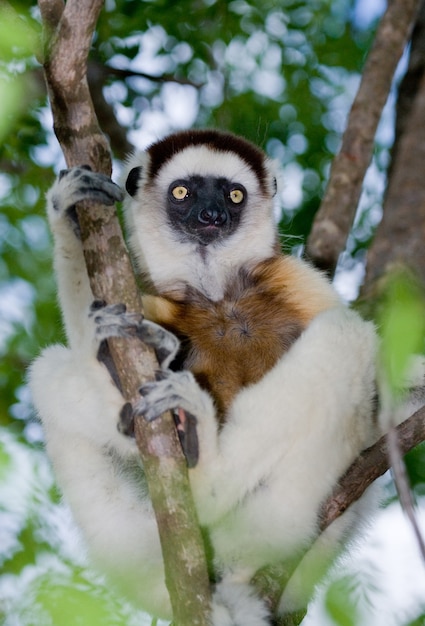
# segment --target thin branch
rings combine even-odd
[[[395,132],[394,142],[391,151],[391,160],[388,171],[388,179],[392,178],[393,165],[397,162],[397,155],[398,147],[406,129],[406,125],[411,116],[412,109],[414,105],[425,71],[425,1],[421,0],[421,4],[418,16],[411,37],[408,67],[399,85],[398,89],[396,107]]]
[[[188,85],[193,87],[198,90],[202,85],[189,80],[183,77],[179,78],[169,74],[164,74],[159,76],[155,76],[142,72],[125,69],[115,68],[101,63],[91,58],[88,65],[88,80],[92,101],[99,121],[103,130],[109,138],[113,152],[119,159],[123,160],[135,149],[128,140],[126,129],[119,124],[116,117],[113,105],[106,101],[103,92],[103,88],[111,77],[118,80],[125,80],[133,78],[144,78],[150,81],[160,83],[173,82],[182,85]]]
[[[172,74],[162,74],[157,76],[143,72],[131,70],[129,69],[115,68],[109,65],[103,66],[106,75],[113,76],[118,79],[125,80],[129,78],[144,78],[152,82],[162,83],[171,82],[185,86],[191,86],[199,90],[203,85],[203,83],[195,82],[185,77],[178,77]]]
[[[425,158],[425,52],[423,42],[425,38],[425,15],[418,24],[418,35],[412,43],[412,58],[405,81],[400,85],[399,96],[402,104],[398,109],[397,132],[395,149],[392,153],[390,175],[384,197],[383,217],[377,228],[374,238],[367,252],[366,274],[364,284],[361,290],[361,297],[372,314],[382,298],[383,291],[387,282],[387,275],[396,270],[413,273],[422,285],[425,286],[425,181],[422,164]],[[412,83],[416,78],[417,82],[413,91]]]
[[[108,136],[114,155],[123,161],[128,155],[134,151],[134,146],[128,141],[126,129],[118,123],[115,113],[113,105],[106,101],[103,91],[107,75],[105,71],[105,67],[99,63],[89,60],[87,76],[90,92],[97,118],[101,126],[103,132]]]
[[[343,136],[341,149],[333,162],[326,192],[314,222],[306,247],[306,256],[318,267],[333,275],[340,254],[344,249],[347,237],[353,223],[365,173],[371,161],[375,135],[382,111],[388,96],[397,65],[409,38],[420,4],[420,0],[392,0],[380,22],[374,42],[366,62],[359,88],[350,112],[347,127]]]
[[[202,539],[189,486],[186,463],[181,450],[171,416],[167,415],[150,424],[141,418],[136,421],[136,436],[157,521],[164,558],[166,581],[172,605],[175,623],[181,626],[189,623],[201,626],[207,626],[210,601],[209,584]],[[87,56],[98,15],[102,6],[102,0],[70,0],[64,5],[56,0],[39,0],[40,11],[49,31],[44,67],[54,119],[54,127],[69,166],[87,163],[97,171],[109,174],[111,170],[111,157],[108,144],[98,126],[90,96],[86,76]],[[94,297],[111,302],[125,302],[131,311],[141,312],[140,297],[114,210],[97,204],[86,202],[77,207],[87,268]],[[156,365],[153,354],[137,340],[110,340],[109,342],[124,398],[133,404],[138,397],[138,389],[141,383],[152,378]]]
[[[406,467],[402,456],[396,431],[392,426],[387,436],[389,458],[400,503],[404,512],[408,518],[414,532],[422,559],[425,561],[425,543],[416,517],[415,510],[414,500],[410,485]]]

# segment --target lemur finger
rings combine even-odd
[[[97,299],[99,300],[94,300],[90,306],[90,313],[91,313],[102,308],[107,306],[107,304],[105,300],[103,300]]]
[[[159,363],[162,369],[166,370],[178,351],[180,343],[176,336],[157,324],[144,319],[143,322],[138,329],[138,337],[145,343],[154,349]]]
[[[154,372],[155,380],[145,382],[144,384],[140,386],[138,391],[142,396],[146,396],[158,387],[159,384],[163,383],[162,387],[166,388],[165,380],[175,377],[175,373],[170,370],[158,370]]]
[[[139,388],[139,392],[143,396],[136,405],[135,412],[138,415],[142,415],[146,421],[152,421],[156,419],[166,411],[177,408],[179,404],[180,398],[177,394],[173,392],[172,386],[165,380],[147,382]]]
[[[127,309],[126,305],[124,303],[120,303],[109,305],[103,300],[94,300],[90,306],[89,316],[92,316],[97,313],[105,313],[111,315],[119,315],[125,313]]]
[[[144,398],[143,398],[136,404],[135,411],[135,415],[142,415],[145,420],[149,422],[153,421],[159,417],[168,410],[170,410],[169,402],[169,398],[156,401],[155,403],[151,403]]]
[[[100,201],[104,200],[104,204],[112,204],[118,201],[122,201],[124,197],[124,193],[122,189],[107,176],[103,174],[94,172],[90,172],[86,170],[81,170],[75,177],[80,185],[82,190],[89,194],[91,199],[95,199]]]
[[[64,169],[60,170],[58,177],[59,180],[61,180],[72,171],[72,168],[68,168],[70,169]],[[87,164],[82,164],[84,165],[78,166],[82,169],[84,169],[88,171],[92,171],[92,170],[91,166]]]
[[[101,204],[109,206],[113,205],[117,201],[122,201],[122,196],[118,194],[112,193],[113,189],[108,190],[104,189],[96,189],[89,187],[86,188],[81,188],[75,191],[73,198],[74,204],[76,204],[81,201],[87,200],[100,203]]]

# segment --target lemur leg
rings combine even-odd
[[[81,359],[81,354],[58,345],[49,347],[31,366],[30,383],[34,404],[42,421],[48,455],[53,465],[56,478],[66,501],[71,507],[74,518],[81,530],[93,561],[121,591],[141,604],[145,609],[165,618],[172,617],[164,577],[161,551],[156,524],[149,499],[137,448],[133,440],[120,434],[117,429],[118,416],[123,404],[121,394],[112,382],[106,369],[95,357]]]
[[[167,619],[171,618],[171,609],[165,584],[162,557],[156,523],[149,498],[137,448],[134,441],[118,432],[117,425],[124,401],[118,389],[113,383],[106,367],[97,360],[96,356],[102,337],[96,335],[94,322],[87,317],[87,308],[80,312],[93,299],[85,272],[80,242],[73,229],[71,218],[66,215],[67,201],[61,210],[50,205],[55,230],[58,279],[62,289],[76,289],[63,297],[69,298],[66,303],[62,302],[68,327],[71,349],[58,345],[47,348],[31,366],[29,381],[35,407],[43,424],[47,450],[55,471],[55,476],[81,530],[93,559],[119,588],[149,611]],[[75,307],[67,314],[65,306],[71,306]],[[73,276],[73,272],[80,272],[79,276]]]
[[[47,214],[54,241],[54,264],[58,287],[58,292],[67,335],[70,346],[85,349],[89,346],[92,338],[88,336],[87,311],[94,298],[90,288],[79,233],[79,229],[75,206],[81,200],[96,200],[108,205],[123,199],[123,192],[111,179],[104,175],[93,172],[86,165],[62,171],[47,195]]]

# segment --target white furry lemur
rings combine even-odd
[[[140,336],[157,350],[163,374],[142,388],[143,396],[135,410],[152,420],[167,409],[181,409],[194,417],[197,445],[186,444],[191,485],[198,514],[212,550],[215,582],[212,615],[212,626],[264,626],[272,623],[266,607],[250,585],[250,579],[260,567],[288,562],[315,541],[320,507],[348,466],[378,435],[374,406],[376,337],[374,327],[346,308],[325,278],[304,261],[280,253],[273,208],[276,183],[272,164],[262,151],[241,138],[215,131],[192,131],[173,134],[131,158],[127,168],[125,214],[129,244],[145,287],[145,320],[137,325]],[[122,333],[132,324],[132,316],[113,306],[90,309],[93,297],[89,286],[75,214],[75,204],[86,197],[110,203],[122,198],[122,190],[107,177],[79,166],[63,172],[48,194],[48,216],[55,243],[54,258],[61,304],[69,346],[49,346],[32,365],[30,379],[35,406],[43,422],[47,448],[61,489],[85,538],[93,560],[141,607],[160,618],[172,619],[158,535],[135,440],[119,432],[118,425],[124,401],[105,366],[96,357],[103,338]],[[304,558],[282,596],[279,612],[292,612],[306,605],[320,564],[329,562],[353,531],[365,506],[364,497],[326,530]]]

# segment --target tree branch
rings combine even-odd
[[[105,98],[103,91],[105,85],[106,77],[105,68],[99,63],[89,60],[87,75],[91,98],[93,103],[97,118],[101,125],[102,131],[108,136],[114,155],[121,160],[124,160],[128,155],[134,151],[134,146],[128,141],[126,129],[118,123],[113,106]]]
[[[164,559],[167,585],[170,595],[175,623],[182,626],[189,623],[204,626],[208,623],[208,609],[210,605],[209,584],[202,539],[189,486],[186,465],[171,416],[167,415],[149,424],[141,418],[136,420],[136,436],[158,525]],[[86,78],[87,58],[93,33],[102,4],[102,0],[68,0],[65,6],[60,0],[39,0],[40,11],[48,35],[44,68],[53,114],[55,131],[64,152],[68,166],[88,163],[93,169],[107,174],[111,173],[111,156],[107,142],[99,128],[90,97]],[[125,302],[131,311],[141,312],[141,300],[114,210],[94,203],[86,202],[77,207],[87,268],[94,297],[111,302]],[[124,398],[133,404],[139,397],[138,389],[141,384],[152,377],[157,366],[152,352],[136,340],[113,340],[109,342]]]
[[[374,42],[367,59],[359,88],[350,112],[340,151],[333,162],[327,188],[307,243],[306,256],[318,267],[333,275],[340,254],[343,250],[354,219],[365,173],[371,161],[375,134],[386,101],[391,87],[393,76],[399,60],[408,41],[420,4],[420,0],[392,0],[380,22]]]
[[[143,72],[129,69],[115,68],[109,65],[101,66],[106,76],[113,76],[119,80],[125,80],[129,78],[144,78],[152,82],[161,83],[166,83],[170,82],[185,86],[191,86],[199,90],[204,84],[204,83],[195,82],[187,78],[174,76],[173,74],[162,74],[157,76]]]

